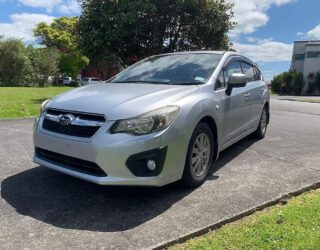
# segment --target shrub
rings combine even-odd
[[[80,87],[81,86],[80,82],[76,81],[72,81],[70,85],[68,86],[73,87]]]
[[[23,82],[29,63],[29,60],[26,54],[26,50],[23,44],[20,40],[12,39],[6,40],[0,40],[0,84],[8,86],[15,86]]]
[[[282,95],[286,95],[284,94],[291,95],[299,95],[301,94],[304,82],[303,75],[300,73],[295,72],[297,71],[287,71],[275,76],[271,82],[272,83],[271,87],[273,92]]]
[[[320,91],[320,72],[318,72],[315,78],[315,81],[316,87],[319,93]]]
[[[58,73],[58,65],[60,56],[60,52],[55,49],[34,48],[33,46],[26,47],[20,40],[14,39],[0,39],[0,86],[45,86],[49,84],[48,80],[49,76],[56,76]]]
[[[28,76],[31,82],[35,84],[40,87],[44,87],[50,84],[48,80],[50,76],[56,76],[58,73],[58,66],[60,55],[59,51],[55,49],[48,48],[44,48],[38,49],[31,46],[29,46],[28,49],[28,57],[30,58],[31,64],[31,69]]]
[[[309,87],[308,88],[308,94],[317,94],[318,91],[320,91],[320,72],[316,73],[310,73],[308,76]]]

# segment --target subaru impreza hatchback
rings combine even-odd
[[[62,94],[43,103],[40,116],[36,119],[34,129],[35,163],[72,176],[101,185],[126,185],[161,186],[181,179],[187,186],[196,186],[202,184],[205,180],[213,161],[217,158],[220,152],[241,139],[251,134],[261,139],[265,136],[269,119],[269,91],[258,67],[250,60],[233,52],[213,52],[201,51],[166,54],[149,57],[131,66],[103,84],[81,87]]]

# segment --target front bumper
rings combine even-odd
[[[91,182],[101,185],[111,185],[162,186],[181,179],[185,161],[188,143],[188,136],[178,129],[173,124],[165,130],[160,132],[141,136],[135,136],[127,134],[111,134],[107,132],[114,122],[110,121],[106,122],[90,140],[84,140],[74,137],[53,133],[42,129],[42,119],[37,118],[35,122],[34,131],[34,147],[38,148],[97,164],[106,174],[106,176],[97,176],[77,171],[43,159],[35,154],[34,157],[34,162],[38,164],[63,173]],[[142,177],[138,177],[131,172],[127,165],[128,159],[132,156],[143,152],[166,148],[166,154],[161,172],[155,176]]]

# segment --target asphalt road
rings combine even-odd
[[[260,142],[248,137],[222,153],[206,183],[197,189],[185,189],[177,184],[161,188],[100,187],[32,164],[32,120],[0,121],[0,174],[1,188],[0,211],[0,249],[130,249],[153,248],[233,218],[272,201],[284,195],[320,182],[320,104],[312,104],[273,100],[272,105],[272,116],[267,137]]]

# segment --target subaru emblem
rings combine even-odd
[[[64,115],[59,115],[58,120],[59,118],[59,123],[62,125],[66,126],[71,124],[73,121],[75,117],[71,114],[66,114]]]

